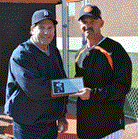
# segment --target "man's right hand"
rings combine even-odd
[[[75,94],[69,95],[69,97],[77,97],[77,96],[81,98],[83,100],[89,100],[90,98],[91,89],[86,87],[87,88],[84,88],[76,92]]]

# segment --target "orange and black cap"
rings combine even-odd
[[[101,13],[100,9],[96,6],[94,5],[88,4],[84,6],[83,6],[80,12],[80,16],[78,20],[79,21],[82,17],[86,15],[90,16],[94,19],[99,19],[97,18],[103,19],[101,17]]]

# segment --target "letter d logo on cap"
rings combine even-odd
[[[50,14],[46,11],[44,11],[44,16],[48,16]]]
[[[90,12],[94,9],[90,6],[87,6],[84,10],[86,12]]]

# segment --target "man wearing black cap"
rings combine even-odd
[[[64,132],[68,129],[68,124],[65,118],[66,110],[66,106],[68,98],[64,97],[52,98],[51,95],[51,79],[55,79],[66,78],[60,54],[57,48],[51,44],[51,40],[52,41],[55,34],[55,26],[57,22],[50,11],[43,9],[44,10],[39,10],[34,13],[32,17],[31,34],[31,38],[25,42],[19,45],[13,52],[10,59],[9,66],[9,70],[6,91],[6,95],[5,114],[9,115],[9,116],[13,117],[13,131],[14,139],[57,139],[57,133],[58,128]],[[58,125],[57,127],[56,120],[58,120]]]
[[[107,37],[104,37],[101,33],[101,28],[103,27],[104,23],[101,16],[101,12],[98,7],[89,4],[81,8],[80,14],[79,21],[82,32],[85,36],[88,43],[80,49],[77,53],[75,58],[76,77],[80,77],[83,76],[85,88],[79,91],[74,95],[70,96],[79,96],[77,102],[77,133],[79,138],[84,139],[121,139],[123,134],[124,126],[124,116],[123,109],[126,95],[129,91],[131,84],[131,80],[132,66],[131,61],[128,55],[122,46],[117,42]]]

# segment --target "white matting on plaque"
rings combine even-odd
[[[66,94],[76,93],[77,91],[84,88],[83,79],[84,78],[80,77],[78,78],[63,79],[52,80],[52,93],[53,95]]]

